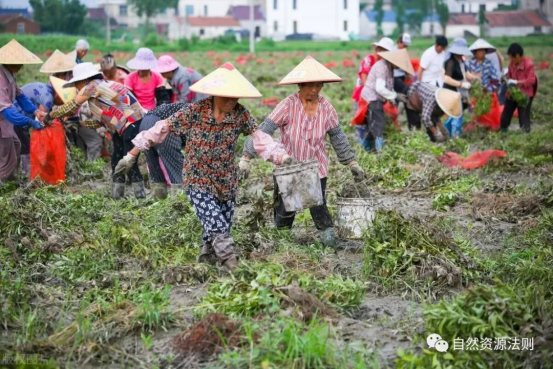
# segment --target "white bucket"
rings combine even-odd
[[[274,173],[286,211],[299,211],[313,207],[324,203],[319,175],[319,164],[317,160],[315,160],[291,165],[276,167]]]
[[[374,219],[375,213],[373,204],[371,200],[366,198],[337,198],[338,212],[338,220],[341,233],[344,232],[340,235],[345,238],[362,238],[364,231],[370,227]]]

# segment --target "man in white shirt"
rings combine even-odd
[[[418,80],[423,82],[432,84],[442,88],[443,84],[442,72],[444,67],[445,50],[448,45],[448,39],[444,36],[437,36],[435,44],[424,52],[420,61],[420,67],[418,76]]]

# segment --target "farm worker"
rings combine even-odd
[[[386,120],[384,113],[384,103],[387,101],[394,104],[398,94],[393,89],[393,68],[401,68],[406,72],[413,76],[414,72],[406,49],[399,49],[401,50],[378,52],[379,59],[371,70],[362,93],[362,98],[369,103],[369,111],[366,117],[368,131],[363,142],[364,149],[368,151],[373,150],[377,152],[382,150],[384,142],[384,128]],[[385,45],[389,43],[393,45],[393,41],[385,38],[379,42]]]
[[[162,75],[168,82],[172,89],[171,102],[192,103],[207,97],[207,95],[202,94],[198,94],[190,90],[190,86],[200,80],[203,76],[192,68],[187,68],[182,66],[172,57],[168,55],[162,55],[158,61],[158,67],[153,70]]]
[[[276,130],[280,129],[281,141],[287,152],[294,160],[303,162],[316,159],[319,163],[319,174],[324,202],[323,205],[312,207],[310,211],[316,227],[321,233],[321,241],[325,246],[336,248],[336,243],[332,219],[326,204],[325,193],[327,178],[329,171],[329,161],[325,147],[326,136],[329,135],[331,143],[341,163],[348,166],[356,179],[363,179],[364,171],[356,161],[355,154],[351,148],[347,138],[341,128],[336,110],[326,98],[320,95],[324,83],[339,82],[343,80],[310,56],[308,56],[289,73],[278,85],[298,84],[299,91],[289,96],[278,104],[276,108],[262,124],[260,130],[272,136]],[[294,221],[295,213],[286,211],[278,186],[275,179],[275,196],[274,213],[276,228],[291,228]],[[242,176],[247,177],[251,168],[250,159],[256,156],[253,139],[249,138],[245,143],[243,155],[239,165]]]
[[[67,102],[56,111],[50,112],[46,119],[58,119],[64,116],[71,116],[87,101],[94,120],[95,125],[88,128],[97,128],[102,126],[113,132],[112,136],[113,140],[112,169],[114,169],[119,160],[134,147],[132,140],[139,131],[140,123],[143,117],[143,109],[133,95],[122,85],[116,82],[104,80],[102,73],[98,72],[92,63],[82,63],[75,66],[73,70],[73,78],[62,87],[75,87],[78,91],[76,97]],[[128,176],[133,188],[136,198],[145,198],[145,192],[143,178],[136,162]],[[123,197],[125,192],[125,175],[114,175],[112,186],[112,195],[115,200]],[[62,93],[61,89],[62,85],[53,83],[53,87],[58,94]]]
[[[407,86],[406,81],[412,81],[412,78],[401,69],[399,68],[395,68],[393,73],[394,77],[394,92],[401,94],[405,94]],[[409,130],[412,130],[414,128],[421,129],[420,115],[415,111],[411,110],[406,107],[406,112]],[[407,49],[411,44],[411,36],[407,33],[402,33],[399,37],[396,43],[396,49],[400,50],[403,49]]]
[[[427,132],[432,142],[442,142],[446,140],[448,133],[441,121],[441,117],[446,114],[450,117],[458,117],[462,115],[462,108],[461,95],[457,92],[438,87],[432,84],[417,82],[407,88],[406,98],[409,108],[414,110],[421,114],[422,122],[425,124]]]
[[[426,50],[423,54],[420,61],[420,68],[418,72],[418,80],[427,83],[442,87],[443,83],[442,72],[445,59],[445,50],[448,45],[448,39],[444,36],[437,36],[434,45]]]
[[[16,179],[16,174],[20,159],[21,143],[13,127],[24,127],[29,126],[37,130],[44,128],[44,126],[40,121],[44,120],[46,114],[36,107],[28,98],[17,85],[14,75],[22,68],[23,64],[42,64],[42,61],[35,55],[21,45],[16,40],[12,40],[0,49],[0,90],[0,183]],[[19,111],[14,105],[16,101],[25,113],[34,115],[39,121],[30,118]]]
[[[42,112],[47,113],[52,109],[54,102],[54,94],[52,86],[38,82],[35,82],[24,85],[21,89],[24,95]],[[30,136],[28,127],[15,126],[14,129],[21,143],[21,149],[20,153],[21,159],[21,173],[28,178],[30,174]],[[34,115],[26,113],[17,102],[14,102],[14,106],[16,106],[21,113],[34,120]]]
[[[83,58],[85,57],[88,52],[90,48],[89,44],[86,40],[82,39],[79,39],[76,43],[76,48],[75,46],[76,53],[76,57],[75,61],[77,65],[83,62]]]
[[[495,114],[494,112],[499,110],[499,104],[496,92],[499,87],[499,70],[496,69],[492,61],[486,57],[487,54],[496,54],[496,49],[486,41],[482,39],[479,39],[470,46],[469,50],[473,53],[474,57],[470,60],[465,62],[467,71],[479,77],[480,82],[487,93],[492,94],[492,105],[490,108],[490,113],[484,115],[479,119],[482,123],[484,118],[486,123],[491,129],[499,129],[500,120],[499,113]],[[492,125],[489,121],[496,123]]]
[[[469,91],[472,85],[470,81],[477,79],[477,76],[467,71],[464,60],[464,56],[472,55],[472,52],[468,49],[466,40],[463,38],[456,38],[447,51],[445,59],[443,80],[444,80],[443,87],[450,90],[459,92],[463,100],[463,110],[468,106],[469,100]],[[462,131],[463,115],[458,118],[449,117],[446,122],[445,126],[449,132],[449,136],[453,138],[459,138]]]
[[[167,119],[158,121],[151,129],[139,133],[133,141],[136,146],[121,160],[116,169],[115,174],[123,173],[136,163],[138,153],[163,142],[170,132],[181,137],[186,144],[183,174],[185,190],[204,229],[202,251],[198,258],[199,262],[215,263],[218,257],[224,269],[231,270],[237,266],[237,260],[234,250],[234,241],[230,233],[234,214],[236,192],[238,187],[238,169],[235,163],[235,150],[239,136],[243,134],[253,136],[256,149],[264,159],[279,165],[288,164],[292,161],[282,146],[272,140],[270,136],[259,130],[256,121],[247,109],[238,102],[239,98],[259,98],[262,94],[230,63],[226,63],[190,87],[192,91],[213,96],[188,105]]]
[[[76,65],[75,58],[76,53],[71,53],[65,54],[59,50],[55,50],[49,58],[43,64],[40,69],[40,73],[48,74],[61,79],[65,80],[69,80],[72,76],[72,68]]]
[[[163,199],[167,198],[169,184],[171,192],[178,193],[182,188],[183,162],[184,161],[182,151],[183,145],[183,141],[181,137],[176,135],[169,135],[159,144],[145,151],[146,160],[149,172],[151,187],[154,197],[158,199]],[[186,107],[187,104],[181,103],[175,103],[171,104],[163,104],[148,112],[144,117],[141,123],[140,131],[146,131],[153,127],[158,121],[170,118],[170,117]]]
[[[358,71],[356,83],[352,96],[352,100],[354,101],[354,110],[357,111],[362,91],[371,68],[376,61],[376,50],[374,50],[374,54],[368,54],[362,61]],[[361,143],[364,138],[365,134],[365,125],[356,126],[356,130],[358,141]]]
[[[117,64],[114,57],[110,54],[105,54],[102,58],[99,65],[96,65],[99,70],[103,73],[106,80],[120,83],[124,85],[126,77],[130,74],[130,70],[124,67]]]
[[[152,50],[147,48],[139,48],[134,58],[127,62],[127,67],[135,70],[126,77],[125,82],[126,87],[131,90],[138,100],[142,107],[148,111],[164,103],[169,103],[170,99],[166,89],[164,80],[162,76],[151,70],[157,67],[158,63]]]
[[[523,56],[524,52],[523,48],[517,42],[510,45],[507,53],[510,61],[507,76],[507,86],[517,86],[522,93],[528,96],[529,100],[526,106],[520,106],[513,100],[512,96],[508,93],[501,119],[501,130],[507,132],[514,112],[518,108],[520,127],[528,134],[531,128],[531,109],[533,100],[537,92],[538,86],[538,81],[533,62],[529,59]]]

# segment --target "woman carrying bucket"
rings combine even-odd
[[[213,96],[188,105],[167,119],[158,121],[151,129],[139,133],[133,141],[136,147],[117,164],[115,175],[129,170],[135,163],[138,153],[163,142],[170,132],[181,137],[186,144],[183,173],[185,190],[204,229],[203,246],[198,262],[215,263],[219,258],[224,269],[231,270],[237,266],[237,260],[234,250],[234,241],[230,233],[233,219],[236,193],[238,186],[238,169],[235,163],[235,150],[238,138],[241,134],[252,135],[256,151],[265,159],[278,165],[290,163],[292,158],[286,154],[283,146],[273,141],[271,137],[259,130],[255,120],[246,108],[238,103],[239,98],[259,98],[262,94],[230,63],[226,63],[190,87],[192,91]]]
[[[327,133],[341,164],[348,165],[355,178],[364,178],[364,172],[355,159],[355,155],[346,137],[339,124],[337,112],[327,99],[319,95],[325,83],[342,81],[343,80],[310,56],[308,56],[278,84],[285,85],[298,84],[299,91],[289,96],[280,103],[259,128],[268,135],[273,135],[276,130],[281,129],[281,140],[288,154],[298,161],[304,162],[315,159],[319,163],[318,170],[323,198],[323,204],[309,208],[316,227],[321,233],[321,241],[326,246],[335,248],[336,244],[332,218],[326,205],[325,193],[329,162],[325,147]],[[290,212],[285,209],[282,197],[275,180],[275,196],[274,215],[277,228],[291,228],[294,222],[295,212]],[[251,167],[250,159],[256,156],[252,139],[248,139],[245,144],[240,166],[241,173],[245,178],[249,173]]]

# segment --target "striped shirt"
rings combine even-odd
[[[362,91],[361,96],[364,100],[368,102],[377,101],[385,101],[387,100],[376,91],[376,83],[378,79],[383,79],[386,83],[386,88],[391,91],[393,91],[393,72],[391,63],[390,63],[384,59],[382,59],[375,63],[370,72],[368,76],[364,87]]]
[[[498,73],[492,62],[486,58],[481,64],[474,58],[464,63],[468,72],[475,73],[481,73],[481,81],[482,85],[488,92],[492,92],[499,87],[499,80]]]
[[[299,162],[316,159],[319,163],[319,174],[320,178],[328,177],[329,162],[325,146],[327,133],[330,135],[331,142],[341,163],[346,164],[356,159],[355,155],[349,144],[345,135],[340,127],[337,112],[327,99],[320,95],[318,109],[312,118],[307,115],[303,107],[298,93],[289,96],[279,104],[260,127],[263,132],[271,135],[279,128],[281,132],[281,142],[287,153]],[[256,156],[252,139],[247,139],[243,153],[250,157]]]

